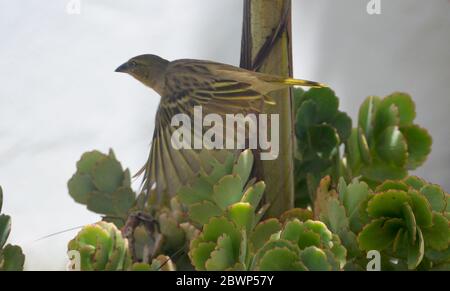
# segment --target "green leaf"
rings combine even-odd
[[[4,215],[0,215],[0,250],[2,249],[6,242],[9,236],[11,229],[11,220],[10,216]]]
[[[358,131],[357,137],[358,143],[358,147],[360,155],[361,160],[366,164],[371,164],[372,162],[372,157],[370,152],[369,145],[368,141],[366,137],[363,133],[362,128],[359,128]]]
[[[363,168],[361,172],[362,172],[363,176],[371,180],[381,182],[389,179],[396,180],[400,180],[406,177],[408,173],[406,169],[394,165],[390,165],[382,162],[376,159],[373,164],[367,167]]]
[[[238,227],[242,228],[247,231],[250,231],[253,227],[255,219],[254,208],[248,203],[240,202],[232,205],[228,208],[228,216]]]
[[[282,239],[294,242],[298,245],[300,249],[303,249],[310,246],[314,246],[321,247],[321,235],[313,230],[308,228],[305,224],[297,220],[287,222],[283,229],[280,236],[281,240]]]
[[[374,130],[373,134],[375,139],[377,139],[384,130],[390,127],[393,127],[398,126],[399,122],[399,113],[398,108],[394,105],[390,105],[392,106],[382,108],[381,105],[376,113],[374,125]]]
[[[211,271],[222,271],[233,266],[235,262],[233,251],[233,247],[231,238],[227,234],[223,234],[217,241],[217,245],[211,253],[210,258],[205,262],[206,270]]]
[[[223,234],[227,234],[231,239],[233,243],[233,248],[236,252],[236,257],[238,257],[241,238],[240,232],[233,223],[224,217],[212,217],[208,223],[204,226],[202,234],[205,241],[211,241],[216,242],[219,237]]]
[[[295,129],[296,135],[300,142],[305,142],[307,131],[309,127],[313,126],[316,122],[316,118],[317,106],[313,101],[309,100],[303,103],[297,112],[296,117]]]
[[[296,88],[293,88],[293,111],[294,113],[297,112],[304,100],[303,99],[304,94],[305,92],[302,88],[298,87],[294,87]]]
[[[319,221],[307,220],[309,221],[304,222],[304,224],[307,228],[320,235],[322,243],[327,243],[331,241],[332,239],[332,233],[323,222]]]
[[[432,222],[432,213],[431,206],[427,199],[426,200],[425,196],[414,190],[410,190],[408,193],[411,199],[411,206],[413,210],[417,224],[422,227],[427,227],[431,226]]]
[[[317,105],[316,119],[319,123],[326,122],[330,122],[334,118],[338,111],[339,104],[339,100],[336,96],[333,90],[329,88],[312,88],[304,94],[304,100],[311,100]]]
[[[209,222],[209,221],[212,217],[219,216],[223,214],[223,209],[222,211],[219,207],[212,203],[208,201],[202,201],[202,202],[191,204],[189,207],[189,216],[191,220],[197,222],[201,224],[205,224]]]
[[[84,153],[81,158],[77,163],[76,165],[77,169],[77,172],[86,174],[90,174],[96,163],[103,159],[107,157],[107,156],[102,153],[98,151],[94,150],[94,151]]]
[[[345,209],[339,202],[336,198],[328,198],[327,211],[320,214],[320,220],[326,223],[332,232],[338,233],[341,231],[349,228],[349,221]]]
[[[358,241],[360,248],[367,251],[372,250],[377,250],[381,251],[387,249],[392,243],[396,236],[398,232],[404,225],[402,220],[398,218],[389,219],[385,218],[380,218],[374,220],[363,228],[363,230],[359,233],[358,237]]]
[[[304,222],[308,220],[312,220],[313,218],[313,214],[311,210],[307,209],[298,208],[294,208],[284,212],[280,217],[280,222],[284,223],[290,220],[297,219],[300,221]]]
[[[404,203],[409,203],[410,201],[408,194],[402,191],[394,190],[389,190],[389,191],[377,194],[369,201],[367,210],[370,216],[375,218],[386,217],[392,217],[403,218],[402,208]]]
[[[219,207],[224,210],[229,206],[240,201],[242,197],[242,181],[240,177],[236,175],[229,175],[222,178],[214,187],[214,192],[212,197]]]
[[[247,202],[251,204],[255,209],[257,208],[263,196],[265,190],[266,184],[262,181],[260,181],[246,190],[241,200],[241,202]]]
[[[92,181],[90,176],[87,174],[75,173],[69,181],[68,180],[68,185],[69,193],[73,199],[77,202],[81,204],[87,204],[88,194],[96,190],[96,189]]]
[[[311,271],[329,271],[331,270],[331,266],[328,262],[327,257],[324,251],[316,247],[312,246],[311,246],[302,251],[300,255],[302,261],[307,268]]]
[[[350,117],[344,112],[338,112],[333,121],[332,120],[332,124],[336,129],[338,133],[341,142],[346,142],[349,138],[351,134],[352,128],[352,121]]]
[[[115,216],[116,213],[114,205],[112,199],[111,195],[112,194],[95,191],[88,194],[87,205],[88,210],[92,211],[96,213],[103,214],[111,216]]]
[[[190,187],[185,186],[180,188],[177,195],[181,203],[189,205],[200,202],[206,200],[211,200],[211,196],[213,191],[213,186],[209,183],[205,177],[201,176],[195,180],[194,184]]]
[[[409,237],[410,243],[411,244],[415,244],[418,230],[415,218],[413,211],[411,207],[408,203],[404,202],[402,209],[405,222]]]
[[[92,171],[93,182],[96,187],[101,191],[109,193],[113,193],[118,188],[122,185],[124,179],[124,175],[122,167],[120,163],[116,160],[110,158],[106,158],[101,160],[97,162]]]
[[[358,170],[360,166],[361,162],[361,156],[359,147],[358,136],[358,129],[354,128],[353,130],[352,128],[351,134],[349,138],[345,147],[346,153],[346,157],[351,170],[356,173]]]
[[[411,270],[416,268],[421,262],[424,256],[425,249],[424,244],[424,239],[421,231],[419,227],[417,230],[417,240],[413,243],[415,244],[408,244],[407,256],[407,260],[408,268],[409,269]]]
[[[280,235],[280,238],[283,239],[298,243],[301,235],[306,231],[303,223],[298,220],[293,220],[286,223]],[[316,245],[320,241],[320,237],[317,237],[312,244]],[[316,239],[319,238],[319,241]]]
[[[420,127],[416,125],[405,127],[400,128],[401,131],[407,142],[408,146],[408,161],[407,163],[408,169],[413,170],[422,165],[426,160],[428,156],[431,152],[432,143],[432,139],[430,135],[427,130]]]
[[[259,271],[295,271],[303,269],[301,265],[298,264],[299,259],[297,253],[290,250],[286,248],[274,248],[267,251],[261,259],[259,266]]]
[[[418,191],[424,186],[427,184],[424,180],[418,177],[414,176],[410,176],[406,178],[402,181],[411,187]]]
[[[191,247],[191,252],[190,250],[189,255],[194,266],[197,271],[205,271],[206,269],[205,265],[206,261],[210,258],[211,253],[215,248],[217,243],[213,242],[201,242],[194,248]]]
[[[259,249],[260,248],[269,240],[270,236],[277,232],[281,231],[281,225],[277,219],[273,218],[266,220],[258,224],[257,225],[254,230],[250,236],[250,240],[255,250]]]
[[[374,124],[374,120],[376,112],[380,103],[381,103],[381,99],[378,97],[374,96],[370,96],[365,100],[361,106],[359,111],[358,124],[362,131],[362,135],[364,135],[367,137],[373,136],[372,135]]]
[[[232,174],[232,172],[234,164],[234,156],[232,155],[228,155],[226,159],[223,163],[218,162],[217,160],[213,159],[213,161],[211,164],[213,168],[212,171],[204,178],[212,185],[214,185],[219,182],[219,180],[223,178],[224,176]]]
[[[378,155],[385,161],[389,163],[392,163],[399,167],[403,167],[407,161],[408,155],[407,151],[408,147],[406,140],[402,134],[398,127],[394,126],[385,129],[381,134],[377,141],[376,147]]]
[[[135,203],[136,199],[136,196],[132,189],[128,187],[121,187],[118,189],[112,195],[112,200],[114,207],[116,213],[120,216],[127,216],[128,213]]]
[[[386,181],[383,182],[383,183],[376,187],[375,192],[384,192],[390,190],[397,190],[401,191],[408,192],[409,188],[409,186],[403,182],[402,181],[398,181],[388,180]]]
[[[339,145],[339,138],[335,129],[328,125],[318,125],[310,127],[308,132],[309,134],[310,144],[312,148],[319,156],[319,157],[327,159],[331,157],[331,156]]]
[[[238,175],[241,179],[242,185],[241,183],[241,188],[245,188],[244,187],[248,180],[252,170],[254,159],[253,155],[251,151],[252,150],[245,150],[245,151],[241,153],[236,164],[234,166],[233,170],[233,174]]]
[[[449,245],[450,233],[449,223],[446,217],[439,213],[434,212],[433,215],[433,226],[422,229],[425,242],[426,246],[436,250],[441,251],[447,249]]]
[[[7,245],[3,250],[2,253],[3,259],[3,263],[1,264],[1,269],[5,271],[22,271],[23,269],[25,258],[21,248],[18,246],[11,245]]]
[[[353,182],[346,187],[344,193],[339,193],[342,198],[342,202],[345,208],[348,215],[351,229],[359,229],[363,227],[360,215],[362,205],[364,205],[369,196],[370,192],[369,186],[363,182]]]
[[[441,187],[437,185],[427,184],[429,185],[424,186],[420,191],[427,199],[429,202],[431,206],[433,211],[439,212],[443,212],[446,208],[446,200],[445,193]]]
[[[383,110],[384,108],[388,108],[394,105],[398,108],[399,114],[399,125],[403,127],[403,126],[407,126],[411,125],[414,120],[416,116],[415,105],[411,97],[405,93],[397,92],[383,99],[380,105],[380,109],[378,110]]]

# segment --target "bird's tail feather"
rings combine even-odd
[[[270,75],[263,74],[259,76],[260,79],[266,82],[279,85],[290,86],[295,86],[316,87],[328,87],[328,86],[322,83],[317,82],[313,81],[304,80],[291,78],[287,78]]]
[[[318,82],[305,80],[289,78],[284,79],[280,80],[281,83],[292,86],[297,86],[316,87],[328,87],[327,85]]]

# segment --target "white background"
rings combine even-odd
[[[83,152],[94,149],[105,151],[112,147],[124,166],[136,172],[147,158],[158,96],[128,76],[114,73],[114,69],[129,58],[142,53],[154,53],[169,59],[186,58],[208,59],[238,65],[239,59],[242,7],[242,0],[132,0],[82,0],[81,15],[67,15],[65,7],[69,0],[48,1],[32,0],[15,1],[0,0],[0,183],[5,191],[4,212],[13,216],[13,227],[10,242],[22,245],[27,256],[26,268],[30,270],[44,269],[57,270],[64,269],[66,245],[76,231],[36,242],[42,236],[65,229],[97,221],[99,217],[71,200],[65,184],[75,171],[75,163]],[[382,15],[371,16],[366,13],[367,0],[293,0],[293,39],[296,77],[317,80],[331,85],[341,99],[341,108],[355,117],[360,103],[369,95],[384,96],[394,91],[408,91],[417,102],[418,123],[429,129],[434,139],[433,154],[417,173],[450,190],[450,152],[448,145],[450,138],[449,113],[450,101],[450,3],[446,0],[382,0]]]

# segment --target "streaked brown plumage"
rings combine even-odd
[[[207,167],[202,161],[202,152],[193,150],[175,150],[171,145],[171,138],[174,128],[170,125],[172,116],[178,113],[185,113],[192,117],[194,106],[202,106],[203,114],[216,113],[221,115],[243,113],[259,112],[265,103],[275,103],[266,95],[273,91],[296,85],[303,86],[319,87],[324,85],[315,82],[274,76],[250,71],[229,65],[208,61],[185,59],[170,62],[155,55],[141,55],[131,59],[119,67],[116,71],[127,73],[154,90],[162,97],[156,114],[155,127],[150,155],[146,164],[138,174],[144,173],[144,189],[148,191],[155,185],[157,195],[161,202],[175,195],[178,188],[197,175],[202,167]]]

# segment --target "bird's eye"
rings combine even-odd
[[[135,61],[131,61],[130,64],[132,67],[136,67],[137,66],[137,62]]]

